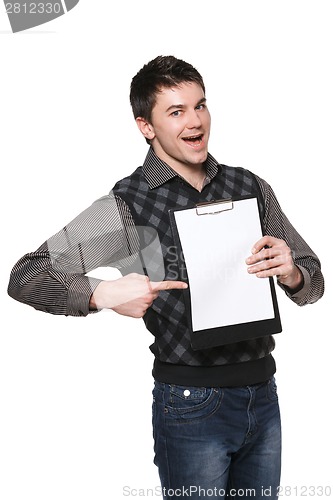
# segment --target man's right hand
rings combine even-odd
[[[90,299],[90,309],[102,309],[106,308],[111,309],[120,314],[136,318],[142,318],[147,310],[158,296],[159,292],[163,290],[179,289],[183,289],[187,288],[187,284],[180,281],[167,281],[153,282],[146,276],[134,273],[132,273],[119,279],[110,281],[102,281],[96,288]]]

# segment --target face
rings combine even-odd
[[[200,167],[207,157],[210,128],[210,114],[206,105],[206,101],[202,87],[195,83],[184,83],[177,87],[163,89],[157,96],[157,100],[152,112],[151,124],[139,118],[137,121],[142,133],[149,139],[156,154],[160,158],[177,171],[179,168],[190,167],[196,168]]]

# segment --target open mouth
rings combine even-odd
[[[185,141],[185,142],[191,145],[200,145],[202,141],[203,137],[203,134],[197,134],[195,135],[181,138]]]

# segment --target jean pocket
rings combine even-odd
[[[273,377],[268,381],[267,386],[267,399],[273,402],[279,401],[278,400],[277,386],[276,384],[275,377]]]
[[[206,418],[215,412],[220,404],[222,397],[222,390],[217,388],[206,388],[171,385],[169,388],[169,392],[165,407],[165,414],[172,419],[185,421],[202,418]]]

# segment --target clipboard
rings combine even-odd
[[[245,259],[250,255],[253,244],[263,236],[258,199],[254,195],[213,201],[183,208],[169,210],[170,223],[178,255],[178,262],[183,263],[182,276],[189,286],[184,292],[186,312],[191,333],[191,342],[193,349],[205,349],[274,334],[282,331],[281,323],[273,278],[259,278],[248,273]]]

